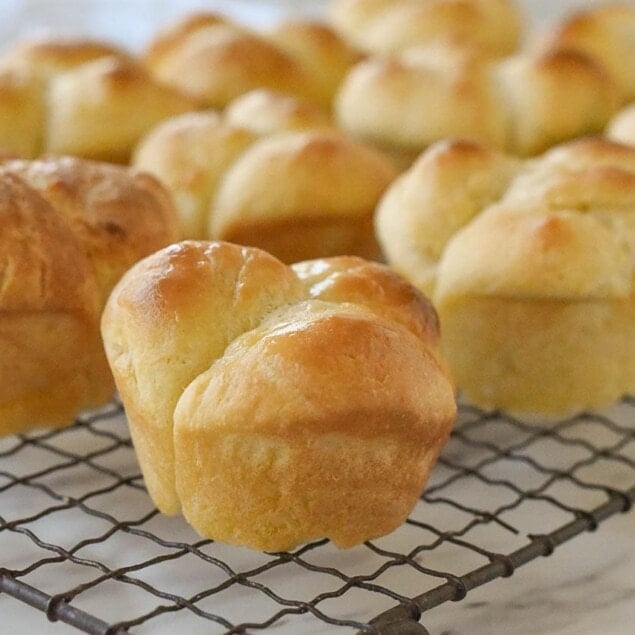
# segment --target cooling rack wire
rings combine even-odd
[[[200,539],[179,519],[160,515],[145,492],[120,405],[114,402],[103,410],[83,416],[70,428],[0,439],[0,599],[0,603],[19,600],[43,612],[42,623],[59,620],[94,635],[171,632],[204,633],[255,633],[267,630],[295,635],[340,632],[392,635],[425,634],[426,612],[447,602],[462,600],[472,588],[512,575],[517,567],[551,553],[562,544],[596,528],[611,515],[629,511],[635,498],[635,397],[628,397],[606,411],[582,413],[550,424],[460,405],[458,423],[423,496],[406,523],[394,534],[342,552],[323,539],[288,553],[261,554]]]

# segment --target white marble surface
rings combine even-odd
[[[584,535],[558,549],[550,559],[541,558],[518,570],[510,580],[500,580],[470,592],[463,602],[444,605],[427,613],[423,621],[433,635],[627,635],[635,632],[635,513],[608,520],[597,533]],[[215,6],[262,25],[288,12],[320,14],[322,2],[287,2],[172,0],[0,0],[0,42],[9,43],[20,33],[54,32],[109,37],[136,48],[142,45],[154,28],[187,9]],[[78,632],[66,625],[45,623],[42,613],[0,594],[0,635],[67,634]],[[190,561],[184,569],[166,565],[144,575],[159,587],[188,594],[223,579],[217,572]],[[84,515],[60,512],[29,527],[48,540],[69,546],[90,531],[96,534],[107,529],[109,524],[91,520],[87,528]],[[105,560],[112,566],[140,562],[162,551],[144,540],[125,538],[82,550],[80,555]],[[112,584],[104,593],[86,594],[80,606],[105,617],[137,612],[139,595],[133,587]],[[286,569],[263,579],[286,597],[303,599],[318,591],[337,589],[339,581]],[[333,564],[352,575],[373,572],[381,561],[364,547],[345,553],[326,547],[315,553],[316,562],[325,565]],[[23,516],[51,503],[31,488],[21,487],[0,495],[0,514],[8,518]],[[371,616],[392,606],[394,601],[369,593],[356,593],[327,606],[333,614]],[[144,494],[123,488],[106,501],[95,500],[94,504],[129,520],[138,518],[152,508]],[[159,635],[170,633],[211,633],[220,632],[181,611],[135,632]],[[73,570],[44,567],[25,579],[54,593],[95,576],[92,569],[88,577]],[[238,619],[265,613],[272,607],[258,593],[234,593],[222,598],[223,611]],[[511,521],[527,533],[556,527],[565,517],[531,505],[510,514]],[[425,554],[420,563],[460,573],[485,562],[457,550],[443,549]],[[32,542],[17,535],[0,536],[0,566],[19,567],[33,558]],[[453,494],[484,511],[498,505],[510,494],[469,481]],[[525,0],[526,8],[535,23],[550,19],[574,6],[591,4],[580,0]],[[394,567],[377,581],[406,594],[410,589],[420,589],[421,577],[404,567]],[[157,517],[144,526],[170,539],[187,541],[196,538],[182,521]],[[436,526],[456,527],[466,520],[447,506],[420,506],[414,514],[424,520],[433,517]],[[250,569],[267,558],[245,551],[216,546],[209,551],[229,561],[236,570]],[[52,479],[55,487],[74,495],[92,488],[94,475],[88,470]],[[271,633],[296,635],[354,631],[329,628],[313,620],[283,623]],[[376,544],[398,551],[408,551],[420,536],[406,527]],[[501,551],[524,545],[524,535],[513,541],[509,536],[492,532],[474,537]],[[29,473],[48,459],[35,451],[17,466],[0,458],[0,470]],[[609,464],[601,478],[616,486],[622,486],[634,476]],[[536,477],[517,473],[517,465],[496,464],[492,477],[511,479]],[[121,452],[110,466],[133,474],[138,469],[130,452]],[[540,453],[540,460],[552,466],[565,459],[558,447],[545,447]],[[578,506],[592,505],[596,500],[571,492]],[[479,459],[463,450],[457,457],[464,463]],[[79,450],[84,442],[79,434],[73,441]],[[435,473],[435,480],[443,477],[443,468]]]

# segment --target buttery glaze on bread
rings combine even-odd
[[[34,162],[7,160],[0,165],[0,335],[0,434],[17,433],[42,425],[62,426],[69,423],[79,410],[104,403],[113,394],[114,386],[105,358],[99,332],[99,317],[108,294],[125,270],[142,257],[174,240],[175,214],[167,194],[153,178],[147,175],[135,175],[122,168],[69,158],[51,158]]]
[[[337,30],[346,38],[364,50],[383,55],[399,53],[413,46],[435,42],[447,42],[460,47],[478,47],[490,56],[501,56],[513,53],[519,45],[521,33],[520,15],[517,7],[511,0],[332,0],[330,10],[330,19]]]
[[[437,352],[438,326],[434,310],[424,297],[384,267],[350,257],[301,263],[291,269],[263,251],[223,243],[185,242],[163,250],[141,262],[123,277],[109,301],[101,323],[107,352],[130,422],[133,439],[151,497],[163,512],[173,514],[180,510],[197,531],[210,538],[263,550],[284,550],[325,535],[344,548],[391,531],[404,521],[416,501],[452,425],[455,409],[452,385]]]
[[[491,145],[519,156],[533,156],[560,142],[584,135],[601,132],[619,105],[618,91],[608,72],[594,59],[575,51],[558,50],[540,54],[522,54],[493,62],[474,49],[457,49],[447,45],[419,47],[408,51],[398,58],[370,58],[353,67],[341,85],[335,103],[336,121],[349,133],[390,153],[403,165],[409,165],[420,152],[433,143],[444,138],[462,138]]]
[[[256,136],[221,119],[214,113],[183,116],[164,123],[149,135],[137,150],[134,162],[136,167],[154,174],[172,191],[181,217],[181,235],[185,238],[210,238],[261,247],[287,263],[318,257],[349,254],[372,258],[378,255],[372,220],[374,209],[381,195],[396,174],[391,162],[378,152],[333,130],[323,129],[267,135],[258,140]],[[278,116],[275,110],[262,113],[259,120],[280,125],[296,125],[295,117]],[[324,127],[323,120],[315,119],[315,126]]]
[[[443,349],[460,386],[472,400],[482,405],[517,410],[555,413],[605,404],[635,390],[635,270],[635,150],[598,138],[588,138],[555,148],[537,160],[522,162],[485,147],[463,142],[442,143],[434,146],[390,188],[380,205],[376,219],[378,235],[389,261],[405,276],[432,295],[443,325]]]

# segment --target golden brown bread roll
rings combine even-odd
[[[372,225],[372,213],[379,198],[396,173],[387,158],[331,129],[267,135],[257,144],[255,135],[224,120],[214,113],[183,115],[161,125],[144,140],[135,153],[134,165],[139,169],[150,172],[162,181],[172,193],[181,219],[181,236],[185,238],[210,238],[237,242],[265,248],[287,263],[315,257],[348,254],[376,258],[378,251]],[[298,103],[285,112],[287,100],[278,98],[272,103],[270,94],[244,98],[256,102],[254,123],[261,127],[296,126],[304,117],[307,124],[311,121]],[[315,126],[323,127],[323,119],[315,118]]]
[[[232,163],[257,137],[245,129],[225,123],[216,112],[208,112],[188,113],[165,121],[150,133],[136,149],[133,162],[136,167],[157,177],[171,191],[179,216],[179,234],[181,238],[203,239],[208,237],[210,208],[220,181],[225,172]]]
[[[233,126],[237,126],[259,135],[267,135],[279,132],[296,130],[327,129],[333,128],[334,124],[326,114],[323,109],[313,102],[303,100],[278,92],[262,89],[256,89],[241,96],[232,101],[225,110],[224,115],[226,122]]]
[[[314,21],[289,19],[278,23],[268,35],[269,39],[290,55],[301,62],[310,75],[314,89],[315,98],[328,112],[331,108],[334,96],[342,80],[350,68],[361,59],[361,53],[341,38],[329,26]]]
[[[448,46],[427,46],[409,50],[398,59],[370,59],[355,66],[344,80],[336,99],[336,119],[341,126],[355,136],[389,151],[402,164],[408,165],[421,151],[434,142],[451,136],[489,144],[522,157],[534,155],[561,141],[602,131],[619,104],[617,90],[606,70],[593,59],[577,52],[557,51],[539,55],[527,54],[493,62],[474,50],[458,50]]]
[[[0,58],[0,150],[26,158],[33,158],[42,152],[45,134],[47,111],[46,90],[48,81],[56,75],[90,61],[109,55],[127,58],[126,52],[99,41],[76,40],[36,39],[20,42]]]
[[[332,132],[310,131],[283,134],[265,138],[249,147],[227,170],[212,204],[209,229],[212,238],[261,247],[287,263],[319,257],[351,254],[371,258],[378,257],[378,249],[374,234],[372,218],[376,203],[396,174],[390,162],[379,153],[339,133]]]
[[[194,99],[156,82],[124,50],[98,41],[45,39],[19,43],[0,60],[0,108],[0,149],[29,159],[45,152],[74,155],[117,162],[127,162],[132,148],[146,132],[162,119],[197,108],[200,104]]]
[[[403,274],[433,295],[443,326],[443,349],[460,386],[477,404],[516,410],[554,413],[606,404],[635,389],[635,270],[635,150],[597,137],[557,147],[537,160],[521,162],[484,147],[462,142],[444,143],[433,147],[390,189],[380,205],[376,219],[378,235],[391,263]]]
[[[210,108],[223,108],[234,98],[253,89],[261,87],[284,92],[305,98],[318,97],[308,72],[300,62],[257,34],[227,23],[222,22],[200,28],[182,29],[179,35],[161,56],[149,55],[145,59],[149,69],[158,79],[200,99]]]
[[[503,146],[506,142],[507,124],[504,106],[497,93],[487,60],[472,52],[446,48],[419,48],[410,50],[405,58],[397,59],[371,58],[355,66],[345,79],[336,98],[336,118],[341,127],[356,137],[374,145],[391,155],[399,167],[407,167],[426,146],[439,139],[451,136],[459,136]]]
[[[635,49],[632,42],[635,37],[635,7],[624,4],[589,8],[579,11],[568,17],[546,34],[541,43],[543,49],[563,48],[584,53],[597,59],[609,71],[619,88],[621,100],[625,102],[635,100],[635,78],[632,69],[635,64]]]
[[[20,432],[41,425],[61,426],[69,423],[79,410],[102,403],[112,395],[114,388],[99,335],[99,320],[102,307],[112,287],[127,268],[146,255],[174,240],[175,214],[167,194],[151,176],[133,174],[123,168],[68,158],[51,158],[34,162],[18,160],[3,162],[0,166],[0,280],[0,349],[0,434]]]
[[[155,253],[127,273],[110,298],[102,322],[105,346],[130,422],[133,440],[150,494],[163,513],[182,513],[198,532],[211,538],[263,550],[282,550],[325,535],[344,548],[394,530],[409,514],[449,433],[455,411],[452,385],[436,353],[438,334],[435,312],[425,298],[384,267],[354,258],[315,261],[290,268],[260,250],[222,243],[186,242]]]
[[[507,142],[499,148],[524,157],[536,155],[561,142],[587,135],[601,133],[619,105],[618,91],[603,67],[585,54],[566,50],[556,50],[547,53],[531,56],[520,55],[501,62],[496,69],[498,86],[509,113],[510,127]]]
[[[55,77],[50,83],[48,105],[48,130],[45,146],[48,152],[74,155],[117,162],[126,162],[136,143],[160,121],[181,113],[196,109],[198,101],[153,80],[139,65],[116,58],[102,58]]]
[[[416,45],[442,41],[458,46],[477,46],[490,56],[501,56],[511,54],[519,45],[521,33],[520,15],[513,1],[507,0],[332,0],[329,18],[342,35],[361,48],[370,52],[381,54],[395,54]]]
[[[519,162],[489,147],[463,141],[435,143],[402,175],[391,185],[381,200],[375,220],[377,234],[384,254],[393,268],[430,296],[434,291],[438,264],[448,242],[454,234],[481,212],[484,208],[497,201],[505,192],[520,166]]]

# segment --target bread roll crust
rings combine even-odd
[[[188,521],[203,535],[263,550],[285,549],[325,535],[343,547],[392,531],[409,513],[449,432],[455,411],[452,385],[435,349],[439,330],[431,304],[387,268],[352,258],[313,261],[290,268],[258,249],[225,244],[187,241],[154,255],[134,267],[116,288],[103,315],[102,327],[108,355],[129,417],[135,444],[150,493],[163,512],[176,513],[181,506]]]
[[[123,272],[143,257],[173,240],[177,232],[177,227],[174,209],[167,193],[153,177],[106,164],[69,157],[50,157],[35,161],[7,161],[0,168],[0,172],[18,175],[52,205],[58,213],[62,214],[80,240],[83,248],[90,260],[104,303],[107,296]]]
[[[106,307],[102,323],[106,349],[120,394],[125,404],[137,453],[150,495],[164,513],[177,513],[180,507],[175,487],[174,448],[172,433],[174,409],[183,391],[194,378],[209,367],[210,360],[221,356],[227,345],[240,333],[256,325],[265,313],[280,304],[300,297],[300,283],[283,264],[263,252],[220,243],[186,241],[162,251],[136,265],[120,282]],[[225,316],[226,321],[215,328],[210,328],[220,317]]]
[[[251,132],[223,120],[213,111],[184,114],[161,123],[144,139],[135,151],[133,162],[137,169],[152,173],[171,191],[179,216],[179,236],[184,239],[203,239],[207,237],[210,209],[220,182],[226,170],[256,138]]]
[[[228,170],[215,199],[210,220],[210,235],[215,238],[272,249],[272,253],[287,263],[315,257],[354,253],[368,257],[376,256],[377,248],[372,229],[372,216],[376,202],[396,174],[389,161],[379,153],[339,134],[323,132],[306,132],[281,135],[263,139],[249,148]]]
[[[444,144],[431,149],[383,200],[378,217],[378,232],[406,276],[431,290],[443,324],[443,348],[460,388],[480,405],[514,410],[556,413],[606,404],[635,389],[635,367],[631,342],[635,342],[635,259],[635,151],[600,138],[589,138],[555,148],[539,159],[520,163],[486,148],[475,150],[473,165],[465,172],[460,144]],[[447,214],[443,205],[429,206],[428,200],[458,200],[459,213]],[[407,239],[413,231],[408,227],[417,227],[430,233],[421,244]],[[487,184],[485,198],[469,191],[478,183]],[[466,203],[460,204],[462,193],[469,193]],[[387,230],[392,223],[400,230]]]
[[[399,177],[389,188],[379,203],[375,219],[375,227],[384,254],[394,268],[426,293],[431,294],[434,289],[438,262],[448,242],[456,232],[478,215],[485,207],[499,199],[504,193],[520,167],[519,162],[492,148],[471,142],[459,140],[437,143],[421,156],[409,171]]]
[[[411,52],[405,59],[386,59],[372,58],[362,62],[353,68],[343,82],[336,98],[336,117],[339,124],[352,135],[386,150],[407,165],[427,146],[441,138],[456,137],[504,146],[507,132],[507,119],[490,76],[489,63],[479,55],[440,49],[419,49]]]
[[[236,339],[219,363],[195,380],[186,390],[175,411],[175,457],[179,466],[177,485],[186,519],[203,535],[264,550],[287,550],[303,542],[327,536],[341,547],[350,547],[393,530],[405,520],[420,494],[426,477],[447,434],[447,383],[431,359],[425,359],[419,339],[363,311],[346,310],[305,318],[301,314],[279,315],[284,323]],[[334,386],[346,386],[346,390],[334,390]],[[364,403],[354,403],[363,394]]]
[[[263,38],[255,34],[228,24],[218,24],[190,32],[168,55],[164,55],[160,65],[152,70],[158,79],[200,99],[207,106],[213,108],[223,108],[233,99],[255,88],[265,88],[284,92],[310,99],[316,96],[309,74],[300,62]]]
[[[630,70],[635,61],[635,54],[633,50],[632,42],[635,31],[635,8],[624,5],[595,7],[577,12],[559,24],[547,35],[542,44],[543,50],[565,49],[586,54],[596,59],[611,75],[618,85],[622,102],[627,102],[635,99],[635,81]]]
[[[389,151],[407,168],[420,152],[438,140],[456,138],[484,143],[519,156],[534,156],[563,141],[601,132],[619,106],[619,92],[611,76],[597,60],[581,52],[565,50],[553,50],[543,54],[525,53],[493,62],[476,49],[456,49],[449,45],[411,48],[399,57],[386,59],[371,58],[354,66],[342,83],[336,98],[336,118],[341,127],[353,135]]]
[[[197,109],[200,104],[196,99],[155,81],[138,64],[112,57],[99,59],[57,76],[51,82],[49,90],[48,131],[44,145],[49,153],[68,154],[113,162],[127,162],[136,143],[160,121],[184,112]]]
[[[99,331],[100,313],[108,294],[125,269],[141,257],[174,240],[174,211],[166,194],[151,177],[133,177],[123,168],[94,164],[82,160],[50,158],[32,163],[12,159],[0,165],[0,341],[3,353],[0,366],[0,434],[20,432],[41,425],[61,426],[68,424],[79,410],[100,405],[113,395],[114,385],[105,357]]]
[[[49,423],[54,426],[66,423],[79,407],[88,407],[105,399],[112,389],[112,381],[104,381],[105,389],[89,382],[89,375],[108,369],[97,363],[93,352],[94,342],[98,337],[99,296],[89,262],[82,250],[77,238],[67,225],[36,192],[15,175],[2,173],[0,177],[0,213],[2,217],[0,236],[0,342],[3,353],[0,359],[0,434],[16,433],[33,424]],[[55,355],[50,354],[52,345]]]

